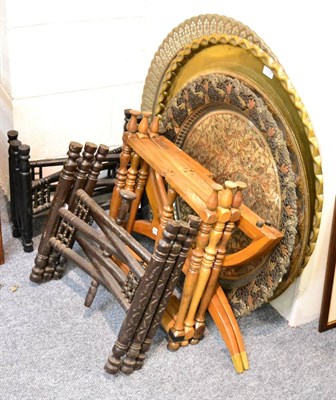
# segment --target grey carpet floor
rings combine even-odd
[[[86,309],[83,304],[90,279],[77,268],[69,265],[65,276],[62,280],[40,285],[33,284],[28,279],[36,252],[28,254],[23,252],[20,241],[11,237],[7,204],[1,192],[0,199],[2,225],[6,262],[0,269],[0,400],[103,399],[203,399],[335,399],[336,387],[335,379],[336,363],[336,329],[320,334],[317,330],[317,321],[295,328],[289,327],[287,323],[271,306],[267,305],[238,321],[243,335],[250,363],[250,370],[240,375],[235,373],[229,354],[213,322],[209,316],[205,339],[198,346],[190,346],[173,353],[167,351],[164,331],[158,332],[143,369],[130,376],[110,376],[104,372],[103,366],[115,340],[123,317],[123,311],[107,292],[100,289],[91,309]],[[34,240],[36,249],[39,242],[38,234]],[[15,285],[17,290],[11,291]]]

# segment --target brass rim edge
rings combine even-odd
[[[274,74],[288,93],[290,99],[297,110],[303,124],[305,131],[308,140],[313,161],[313,167],[315,179],[315,187],[316,191],[314,209],[314,218],[305,254],[305,258],[303,266],[306,265],[314,249],[318,235],[321,218],[323,199],[323,188],[321,159],[315,135],[307,112],[303,104],[292,83],[289,79],[282,66],[271,56],[256,45],[243,38],[234,35],[224,34],[214,34],[194,40],[191,44],[186,46],[183,50],[179,51],[168,67],[161,85],[157,98],[158,98],[155,114],[161,114],[165,107],[164,102],[167,96],[165,90],[171,86],[171,81],[176,73],[183,65],[191,54],[199,51],[210,45],[223,44],[231,45],[242,48],[261,60]]]
[[[217,33],[222,34],[233,34],[239,37],[247,39],[250,42],[255,44],[276,60],[278,60],[271,50],[257,34],[247,26],[240,22],[232,18],[217,14],[204,14],[188,19],[181,23],[170,32],[164,40],[156,52],[150,65],[145,82],[143,92],[141,109],[144,111],[153,109],[155,97],[157,93],[157,89],[160,85],[166,69],[177,53],[194,40],[208,35],[212,35]]]

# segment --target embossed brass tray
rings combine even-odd
[[[150,67],[143,92],[142,111],[150,110],[162,116],[162,129],[170,139],[214,173],[215,180],[221,183],[224,179],[244,180],[249,184],[244,202],[264,219],[284,232],[284,239],[271,254],[253,264],[223,269],[221,282],[237,315],[244,315],[266,301],[281,294],[300,273],[307,262],[314,248],[318,234],[322,204],[322,176],[319,153],[314,133],[305,108],[283,69],[271,51],[259,37],[246,26],[229,18],[216,15],[204,15],[187,20],[172,31],[163,42],[155,56]],[[232,241],[231,252],[247,245],[245,236],[237,233]],[[182,216],[186,212],[184,203],[179,202],[177,212]]]

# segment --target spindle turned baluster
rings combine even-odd
[[[158,116],[154,116],[151,123],[148,134],[151,139],[157,137],[159,134],[159,124],[160,118]]]
[[[169,185],[167,190],[166,201],[163,206],[162,215],[161,213],[160,220],[160,224],[158,230],[158,232],[156,238],[156,244],[160,239],[163,231],[167,223],[167,221],[174,218],[174,207],[173,205],[177,197],[177,192]]]
[[[136,199],[132,202],[130,210],[128,221],[126,227],[127,231],[130,232],[132,231],[136,217],[136,214],[141,201],[147,181],[149,173],[149,168],[148,163],[141,159],[141,166],[139,171],[135,189]],[[139,125],[137,134],[138,136],[143,135],[143,137],[147,136],[148,128],[148,117],[152,114],[148,113],[144,113],[144,117]],[[155,122],[158,118],[154,118],[150,127],[150,132],[158,132],[158,124]]]
[[[76,171],[73,184],[70,195],[67,200],[69,210],[73,210],[74,208],[75,194],[78,189],[82,189],[85,185],[87,180],[87,176],[91,166],[95,153],[97,149],[97,145],[90,142],[86,142],[81,156],[77,161],[78,165]]]
[[[130,167],[127,174],[126,181],[124,188],[133,192],[135,187],[136,181],[138,175],[140,162],[141,160],[140,156],[137,153],[133,152],[131,156],[131,162]]]
[[[152,114],[151,112],[144,112],[146,111],[142,112],[142,119],[138,126],[138,137],[143,138],[148,138],[149,136],[149,119],[151,118]]]
[[[90,169],[89,170],[85,184],[84,189],[85,192],[91,197],[93,194],[94,190],[96,187],[99,175],[102,170],[103,166],[103,162],[105,161],[109,151],[109,147],[103,144],[100,144],[95,155]]]
[[[141,160],[140,156],[134,151],[131,156],[131,164],[126,177],[125,189],[129,190],[133,192],[135,191],[136,183],[138,176],[139,172],[139,168]],[[141,122],[139,124],[138,129],[136,133],[137,136],[143,138],[143,137],[147,138],[148,136],[149,123],[148,119],[151,113],[143,113]],[[137,209],[133,207],[132,212],[132,220],[134,221]],[[140,184],[144,189],[143,175],[141,176],[142,181]],[[139,202],[141,199],[139,197]],[[133,214],[135,210],[135,215]],[[136,185],[139,186],[139,183]],[[142,191],[143,193],[143,188]]]
[[[120,190],[125,187],[128,171],[128,166],[131,158],[132,150],[128,143],[127,144],[129,135],[135,134],[138,131],[137,118],[140,114],[140,112],[133,110],[129,110],[131,117],[127,126],[127,131],[125,131],[122,138],[123,144],[122,151],[120,157],[120,165],[117,172],[116,181],[112,195],[110,205],[110,214],[112,218],[116,218],[120,206],[121,200],[119,194]]]

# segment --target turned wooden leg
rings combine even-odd
[[[204,254],[199,271],[199,276],[185,321],[185,339],[188,340],[192,338],[194,334],[195,315],[210,276],[212,267],[217,251],[217,246],[222,234],[228,214],[226,209],[224,209],[218,205],[218,192],[224,188],[220,185],[215,184],[213,188],[213,192],[217,197],[216,201],[213,202],[213,205],[207,204],[208,208],[213,211],[216,210],[217,220],[210,233],[208,243],[204,250]]]
[[[133,338],[121,368],[122,372],[128,374],[132,373],[135,367],[136,360],[140,353],[142,345],[145,340],[153,320],[162,295],[173,269],[177,257],[181,249],[182,242],[176,241],[172,246],[171,250],[168,256],[165,264],[149,302],[140,322],[134,338]],[[181,234],[181,228],[178,236],[182,236],[182,241],[186,233],[184,230],[184,234]],[[188,232],[188,227],[186,229]]]
[[[88,211],[78,203],[75,205],[75,197],[78,190],[83,188],[89,196],[91,196],[96,186],[99,174],[100,173],[109,150],[108,146],[100,145],[96,153],[97,146],[94,143],[86,142],[82,156],[78,162],[78,166],[76,172],[73,185],[68,198],[68,206],[69,210],[74,212],[77,216],[85,221],[88,221],[89,217]],[[66,224],[65,229],[60,227],[56,236],[58,240],[63,240],[70,249],[74,243],[74,230]],[[65,259],[64,257],[60,257],[59,261],[55,260],[53,265],[54,269],[54,273],[53,275],[54,279],[59,279],[63,276]]]
[[[149,172],[149,165],[143,160],[141,160],[141,167],[138,174],[138,177],[135,188],[136,199],[132,203],[129,214],[129,217],[127,222],[126,229],[128,232],[132,232],[134,225],[138,208],[140,204],[148,178]],[[145,114],[144,117],[139,125],[138,132],[138,137],[147,135],[148,131],[148,114]],[[151,131],[158,129],[158,125],[153,121],[151,125]]]
[[[90,196],[92,196],[95,188],[96,188],[97,183],[99,175],[103,167],[103,162],[105,161],[109,151],[109,147],[103,144],[100,144],[95,155],[92,163],[88,173],[84,188],[84,191]]]
[[[126,176],[125,189],[129,190],[134,192],[137,178],[139,171],[139,167],[141,159],[137,153],[133,152],[131,156],[131,164]],[[148,131],[149,125],[148,120],[150,113],[148,114],[144,114],[142,119],[135,134],[141,138],[148,138]]]
[[[64,203],[72,184],[77,165],[77,160],[82,147],[82,145],[76,142],[71,142],[69,146],[68,157],[61,172],[57,188],[50,210],[38,249],[37,255],[35,259],[35,265],[32,270],[30,277],[31,280],[36,283],[40,283],[44,280],[51,280],[53,272],[47,270],[48,259],[51,251],[51,247],[49,243],[49,239],[56,234],[59,220],[58,210]]]
[[[195,216],[190,216],[188,222],[189,226],[189,230],[181,248],[180,254],[163,294],[149,330],[147,334],[146,338],[141,347],[141,351],[136,361],[134,368],[139,370],[143,365],[146,354],[150,347],[153,339],[160,324],[162,320],[168,303],[179,278],[182,268],[190,248],[195,238],[200,227],[201,221],[199,217]]]
[[[186,275],[183,288],[179,311],[173,328],[169,332],[169,340],[167,348],[171,351],[176,351],[185,340],[185,328],[184,323],[199,275],[199,269],[203,258],[204,250],[208,242],[213,219],[211,223],[206,222],[202,222],[196,240],[195,248],[193,249],[188,269]]]
[[[71,189],[67,195],[65,200],[67,204],[68,209],[73,212],[75,207],[75,194],[77,190],[83,188],[86,182],[88,172],[91,166],[92,162],[97,147],[94,143],[87,142],[84,147],[82,154],[77,160],[77,166]],[[58,253],[54,248],[50,254],[48,262],[48,270],[52,271],[53,277],[55,279],[59,279],[63,276],[64,270],[63,266],[66,260],[63,256]],[[62,220],[61,219],[55,237],[69,247],[72,247],[73,243],[73,228]]]
[[[19,194],[17,191],[17,181],[16,173],[15,169],[18,168],[19,161],[18,156],[18,147],[22,144],[18,139],[18,132],[13,130],[12,130],[7,133],[9,146],[8,151],[9,174],[10,184],[10,207],[12,226],[12,233],[13,237],[21,237],[21,232],[18,219],[17,218],[17,210],[16,203],[19,198]]]
[[[234,227],[234,223],[228,222],[231,216],[231,208],[234,196],[233,195],[233,190],[237,188],[236,184],[230,181],[225,181],[225,190],[224,190],[220,200],[220,205],[222,213],[222,221],[226,224],[218,246],[210,277],[199,306],[195,320],[195,330],[193,338],[190,343],[194,344],[203,338],[205,327],[205,315],[209,304],[213,295],[222,265],[226,250],[227,243],[231,236],[232,231]]]
[[[215,293],[212,297],[208,309],[212,316],[230,352],[233,364],[237,372],[240,373],[249,368],[249,365],[243,340],[235,317],[227,299],[221,287],[215,282]],[[246,188],[246,184],[242,182],[235,182],[237,190],[233,197],[232,203],[230,220],[226,225],[224,232],[218,251],[213,271],[215,275],[219,274],[219,268],[223,263],[225,257],[226,245],[231,236],[235,223],[239,221],[240,217],[240,212],[239,208],[242,202],[242,190]],[[199,336],[203,333],[201,331],[195,332],[196,340],[197,338],[197,332]],[[226,182],[226,186],[228,189],[228,182]]]
[[[9,170],[10,174],[11,192],[11,208],[12,230],[12,235],[17,238],[21,236],[21,223],[20,219],[21,207],[20,182],[19,157],[19,151],[18,149],[21,144],[20,140],[11,140],[9,150],[9,160],[10,166]]]
[[[241,372],[241,364],[244,370],[249,369],[249,364],[242,336],[236,319],[229,303],[222,288],[217,283],[215,288],[214,304],[219,303],[222,307],[217,308],[217,312],[226,314],[220,318],[227,320],[226,321],[225,329],[234,335],[238,348],[233,349],[231,353],[232,360],[237,372]],[[240,207],[242,203],[243,197],[242,191],[246,188],[246,183],[238,181],[235,183],[237,186],[237,190],[233,198],[232,204],[230,221],[228,223],[225,229],[226,237],[226,241],[228,241],[230,237],[235,224],[240,218]],[[214,318],[214,308],[212,308],[211,314]],[[223,327],[221,328],[219,324],[218,327],[222,334]],[[212,304],[213,300],[209,303]],[[219,310],[222,308],[222,311]],[[218,301],[215,298],[216,297]]]
[[[165,230],[164,240],[160,241],[146,269],[146,273],[141,279],[131,304],[130,308],[127,313],[119,333],[118,338],[112,350],[112,354],[105,365],[105,369],[107,373],[116,374],[119,370],[122,363],[122,358],[127,352],[136,331],[153,292],[166,262],[167,258],[177,234],[180,228],[180,224],[172,221],[166,231]]]
[[[22,241],[23,247],[25,252],[33,252],[33,226],[32,203],[32,184],[30,168],[29,160],[30,154],[29,156],[30,148],[28,145],[20,145],[18,149],[19,151],[19,166],[20,172],[21,194],[21,204],[22,208],[21,213],[21,227]]]

